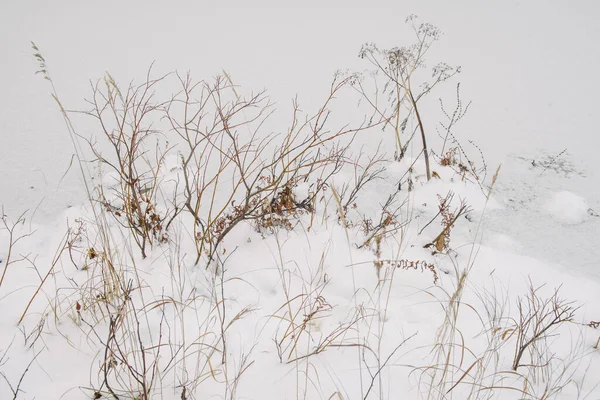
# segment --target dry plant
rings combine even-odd
[[[372,219],[364,216],[361,222],[361,230],[365,237],[365,241],[356,247],[360,248],[364,248],[372,245],[374,240],[380,240],[392,235],[403,228],[407,226],[410,221],[406,220],[402,221],[399,215],[401,211],[407,204],[405,201],[398,205],[396,199],[398,192],[396,190],[388,196],[384,204],[381,205],[381,210],[378,221],[375,224]]]
[[[516,342],[512,368],[515,372],[520,367],[535,369],[547,366],[550,362],[553,355],[548,352],[547,340],[563,323],[572,322],[577,308],[573,307],[574,302],[569,302],[559,297],[560,287],[555,289],[554,294],[548,298],[541,297],[540,292],[544,285],[536,287],[530,282],[527,296],[518,298],[517,302],[518,316],[515,320],[514,331]],[[526,353],[530,355],[528,361],[524,362],[523,357]]]
[[[102,382],[99,388],[95,390],[95,395],[104,391],[113,398],[118,399],[122,396],[129,396],[142,400],[150,399],[159,373],[158,364],[163,346],[163,339],[162,320],[158,330],[158,341],[154,342],[145,338],[148,333],[142,325],[143,311],[135,305],[132,296],[132,291],[142,289],[133,287],[133,281],[129,280],[125,286],[118,287],[121,292],[114,302],[104,302],[105,311],[108,316],[108,331],[103,339],[95,327],[81,317],[81,322],[87,325],[100,343],[104,348],[99,374]]]
[[[166,78],[151,79],[151,68],[143,84],[135,86],[131,83],[124,93],[108,72],[103,81],[92,84],[91,109],[82,113],[97,119],[102,143],[81,137],[75,130],[53,87],[53,96],[59,105],[72,138],[78,160],[82,159],[83,152],[77,140],[84,139],[101,166],[108,166],[118,180],[109,197],[101,184],[92,190],[87,184],[93,175],[79,163],[93,215],[91,222],[78,220],[75,228],[70,227],[52,263],[52,267],[38,288],[37,293],[64,253],[68,253],[70,261],[87,275],[85,281],[69,279],[70,288],[57,288],[53,312],[58,316],[58,308],[65,308],[74,322],[88,338],[91,345],[102,348],[98,370],[99,386],[92,384],[91,389],[95,399],[105,395],[117,399],[123,396],[148,400],[161,377],[159,371],[159,362],[163,348],[164,312],[155,330],[146,310],[145,285],[128,242],[115,241],[114,234],[118,232],[124,237],[131,238],[141,252],[142,259],[147,256],[148,247],[167,240],[166,230],[180,210],[176,208],[159,210],[160,192],[160,172],[169,149],[165,140],[162,145],[153,126],[154,120],[163,105],[155,101],[154,88]],[[118,223],[116,231],[109,222],[108,215],[112,215]],[[155,151],[149,151],[147,143],[155,140]],[[63,290],[73,292],[72,296],[58,297]],[[44,65],[43,75],[52,82]],[[21,319],[27,314],[31,300]],[[107,143],[109,151],[103,153]]]
[[[94,257],[90,259],[91,251],[79,253],[89,278],[82,284],[74,287],[76,296],[68,299],[76,316],[73,320],[95,344],[104,350],[98,354],[98,383],[92,383],[89,389],[98,395],[117,397],[151,398],[153,393],[161,392],[167,387],[180,389],[182,396],[192,398],[202,383],[210,379],[223,385],[226,398],[233,398],[241,376],[252,364],[248,354],[240,355],[240,365],[236,370],[227,357],[227,333],[235,323],[253,310],[247,307],[232,315],[226,314],[225,269],[221,264],[221,273],[207,276],[210,280],[204,283],[210,296],[201,296],[196,292],[195,283],[190,282],[183,264],[185,256],[181,254],[181,234],[175,236],[166,261],[170,265],[171,279],[162,290],[162,294],[155,294],[140,276],[140,270],[130,252],[124,260],[119,255],[120,251],[101,242],[83,242],[81,247],[93,249]]]
[[[17,324],[20,325],[27,315],[30,308],[39,294],[44,291],[44,286],[47,281],[54,277],[55,271],[61,260],[62,255],[68,248],[69,238],[70,236],[68,230],[60,241],[55,254],[51,261],[50,266],[45,274],[42,275],[38,269],[34,261],[25,258],[37,272],[40,278],[40,282],[29,300],[20,317]],[[47,296],[48,300],[56,321],[59,319],[58,305],[56,300],[58,296],[53,299],[53,295]],[[47,314],[44,313],[41,320],[45,319]]]
[[[472,384],[471,393],[478,390],[485,379],[482,375],[489,376],[485,368],[491,365],[497,365],[499,359],[495,359],[502,344],[490,339],[487,346],[482,355],[478,357],[470,348],[458,323],[459,314],[463,308],[474,311],[477,318],[481,321],[486,321],[476,307],[463,302],[463,297],[467,288],[468,277],[473,267],[477,252],[475,243],[473,243],[466,268],[461,269],[456,260],[446,253],[454,268],[454,277],[453,288],[449,290],[439,287],[443,298],[439,298],[434,293],[430,292],[440,303],[444,312],[444,318],[436,333],[432,354],[433,358],[432,364],[414,370],[420,371],[419,386],[425,385],[425,392],[428,399],[442,399],[453,396],[453,392],[461,382]],[[425,247],[433,246],[438,243],[442,245],[441,240],[450,222],[454,223],[456,220],[447,207],[454,194],[449,192],[445,198],[439,197],[440,207],[438,214],[420,230],[419,234],[443,212],[447,215],[442,222],[443,228],[442,233],[432,242]],[[504,306],[494,296],[491,301],[484,301],[484,312],[492,316],[493,324],[502,322]],[[487,196],[484,211],[486,207],[499,174],[500,165],[492,180]],[[484,213],[482,213],[475,236],[477,236],[482,224]],[[465,205],[462,201],[458,210],[466,211]],[[475,360],[469,364],[468,359]],[[424,384],[423,380],[429,381]]]
[[[444,197],[438,196],[439,205],[438,206],[439,210],[432,220],[421,229],[421,232],[440,215],[442,216],[441,224],[442,226],[442,231],[429,243],[423,246],[425,248],[429,248],[433,246],[438,253],[447,252],[449,249],[451,230],[459,217],[470,214],[471,208],[466,203],[465,199],[461,199],[458,208],[453,211],[450,211],[450,205],[454,197],[454,192],[450,192]]]
[[[380,151],[380,144],[373,155],[368,157],[366,163],[361,162],[365,152],[361,150],[352,162],[353,172],[353,182],[344,183],[339,191],[339,197],[342,204],[342,210],[347,220],[349,210],[358,208],[357,201],[360,192],[364,190],[368,184],[382,178],[385,168],[381,164],[385,163],[384,155]]]
[[[328,303],[323,294],[328,282],[327,277],[323,270],[324,254],[322,255],[320,264],[313,276],[305,277],[300,272],[293,272],[285,266],[281,244],[277,238],[279,255],[278,264],[279,279],[281,283],[285,301],[270,317],[280,320],[274,341],[280,362],[295,363],[305,360],[312,356],[319,354],[331,348],[340,347],[357,346],[358,344],[351,341],[345,337],[354,330],[354,326],[363,318],[358,314],[354,315],[349,322],[339,324],[327,333],[315,328],[321,324],[320,320],[324,320],[328,317],[334,306]],[[292,293],[299,280],[301,290],[297,295]]]
[[[225,237],[242,221],[254,221],[259,229],[291,228],[299,215],[314,212],[314,199],[327,187],[329,178],[343,167],[346,153],[356,134],[376,126],[382,122],[364,121],[355,128],[345,126],[331,131],[327,123],[331,111],[329,106],[342,89],[348,85],[350,79],[336,75],[330,87],[330,91],[323,105],[312,115],[302,120],[300,107],[296,99],[293,104],[292,121],[287,133],[277,136],[262,133],[261,128],[271,113],[271,105],[263,92],[252,94],[247,98],[240,96],[228,77],[217,77],[212,83],[202,82],[194,83],[189,76],[178,76],[182,91],[166,106],[166,115],[172,129],[184,144],[180,153],[184,183],[183,204],[194,220],[194,234],[197,250],[196,264],[205,255],[212,261]],[[293,188],[300,183],[308,183],[311,191],[302,198],[297,198]],[[276,138],[278,145],[272,146]]]
[[[469,390],[469,398],[487,397],[490,393],[489,388],[502,386],[505,377],[495,372],[501,371],[501,350],[507,343],[506,331],[512,325],[508,314],[509,302],[505,287],[498,290],[494,284],[493,290],[481,289],[475,289],[475,295],[479,301],[479,305],[469,305],[469,309],[481,323],[481,332],[474,339],[480,338],[485,341],[484,349],[480,352],[472,363],[466,363],[466,367],[460,376],[448,391],[449,393],[459,386],[467,386]]]
[[[357,342],[354,346],[357,350],[360,387],[360,396],[364,399],[374,396],[385,398],[384,372],[395,362],[396,354],[416,333],[406,337],[398,343],[398,335],[386,335],[386,327],[395,273],[397,269],[407,270],[412,269],[430,270],[437,283],[437,273],[433,265],[425,262],[402,259],[396,260],[382,259],[381,249],[383,241],[408,225],[409,220],[401,222],[400,213],[407,204],[405,200],[398,206],[396,199],[399,191],[396,187],[381,206],[379,223],[375,223],[364,215],[359,226],[365,236],[365,241],[350,247],[349,229],[355,225],[347,216],[348,208],[334,187],[333,193],[337,208],[338,218],[346,232],[350,252],[355,247],[359,249],[369,247],[374,251],[375,259],[371,262],[355,263],[351,261],[354,295],[354,312],[361,317],[355,328]],[[372,291],[357,284],[354,275],[354,268],[367,263],[373,263],[378,280],[376,286]],[[362,180],[355,180],[357,191],[363,189]],[[389,351],[387,346],[390,340],[394,340],[394,347]],[[359,293],[366,296],[367,301],[359,300]],[[403,235],[397,245],[402,246]],[[351,186],[347,185],[343,189]]]
[[[130,268],[122,256],[117,256],[123,249],[114,247],[111,237],[102,235],[108,231],[107,220],[93,221],[92,239],[86,222],[78,219],[74,228],[70,227],[60,241],[47,273],[40,276],[40,282],[20,317],[19,324],[23,322],[35,300],[43,292],[48,306],[41,314],[39,327],[26,337],[31,348],[40,337],[48,315],[53,314],[55,323],[52,327],[60,333],[60,326],[64,316],[68,316],[87,338],[93,350],[98,350],[97,345],[101,348],[102,360],[99,367],[100,386],[93,389],[95,399],[104,394],[116,399],[125,396],[148,400],[156,382],[163,337],[162,320],[158,327],[158,339],[154,340],[150,322],[145,314],[142,283],[133,257],[129,258],[133,264]],[[63,286],[57,276],[63,261],[74,264],[79,271],[75,279],[66,279],[67,286]],[[53,289],[43,287],[51,280],[55,281]],[[69,337],[63,335],[69,344]]]
[[[327,302],[325,292],[330,278],[325,271],[326,251],[321,254],[320,261],[316,268],[303,268],[294,261],[286,262],[279,235],[275,235],[278,251],[276,262],[284,301],[282,305],[269,316],[269,321],[276,321],[272,338],[279,362],[292,365],[297,378],[296,397],[305,399],[311,385],[319,392],[322,388],[315,384],[322,379],[312,357],[335,349],[351,347],[359,349],[363,344],[357,328],[361,321],[368,317],[360,311],[351,311],[343,320],[332,323],[331,315],[336,305]]]
[[[558,296],[559,288],[555,289],[551,297],[542,297],[541,291],[544,285],[536,287],[530,282],[527,296],[517,298],[517,308],[518,316],[514,318],[509,316],[506,309],[507,298],[500,304],[497,298],[498,292],[488,296],[485,302],[492,307],[486,307],[488,319],[496,321],[490,323],[487,333],[488,347],[484,355],[477,360],[478,380],[475,380],[471,393],[487,397],[496,392],[506,391],[516,393],[526,399],[545,399],[556,398],[569,385],[575,385],[579,393],[582,382],[574,381],[574,375],[582,366],[582,362],[589,353],[582,338],[571,344],[571,348],[559,355],[553,351],[550,338],[559,335],[555,332],[565,322],[572,322],[577,309],[573,307],[573,303],[565,301]],[[510,370],[504,370],[498,365],[501,358],[512,363]],[[494,360],[491,366],[485,362],[486,356]],[[526,354],[530,356],[525,364],[523,359]],[[514,348],[510,348],[514,340]]]
[[[456,87],[456,105],[454,110],[450,113],[446,110],[443,100],[440,97],[439,101],[442,112],[448,121],[438,123],[443,130],[441,134],[438,129],[438,134],[443,137],[443,144],[440,153],[444,156],[448,139],[455,141],[452,131],[453,129],[460,120],[464,118],[471,104],[470,100],[464,108],[463,105],[460,94],[460,83],[458,83]]]
[[[216,380],[222,375],[214,360],[223,357],[218,347],[222,339],[219,334],[217,311],[218,306],[213,299],[199,295],[194,289],[187,270],[184,266],[184,255],[180,253],[181,245],[175,245],[167,260],[171,276],[171,295],[163,294],[148,304],[147,310],[160,310],[168,316],[165,326],[168,339],[168,348],[162,354],[168,353],[166,365],[161,370],[160,375],[164,381],[168,376],[172,376],[177,388],[181,388],[181,398],[194,398],[194,394],[202,383],[209,379]],[[180,238],[176,237],[176,243],[180,243]],[[212,286],[209,290],[216,290]]]
[[[415,82],[417,70],[425,66],[425,58],[431,47],[439,38],[441,34],[439,29],[427,23],[417,24],[417,19],[414,15],[407,18],[406,22],[410,23],[416,37],[416,43],[407,47],[394,48],[387,50],[380,49],[374,44],[365,44],[359,54],[359,58],[366,59],[375,69],[375,74],[383,74],[384,82],[382,93],[387,96],[391,105],[391,111],[382,109],[377,98],[373,98],[363,83],[362,78],[357,76],[353,79],[354,87],[373,109],[375,115],[385,116],[386,126],[390,125],[394,130],[396,146],[396,158],[400,159],[404,157],[405,152],[415,132],[403,143],[402,136],[406,129],[409,121],[414,117],[421,137],[422,144],[421,148],[425,163],[427,180],[431,179],[431,172],[425,125],[423,116],[418,105],[420,100],[429,93],[440,83],[449,79],[459,72],[461,68],[455,68],[443,63],[438,64],[433,68],[431,81],[419,84],[421,89],[417,90]]]
[[[528,296],[517,300],[518,318],[510,317],[508,308],[509,298],[503,295],[506,289],[476,292],[480,305],[465,303],[463,299],[468,275],[467,269],[460,272],[456,269],[456,286],[453,293],[443,291],[448,298],[443,322],[438,330],[433,355],[435,363],[415,370],[421,371],[421,385],[424,377],[428,375],[429,381],[424,387],[427,398],[446,399],[456,395],[468,398],[494,398],[500,394],[517,395],[525,399],[548,399],[557,397],[567,385],[579,385],[573,378],[586,354],[583,340],[573,344],[572,350],[560,356],[553,352],[548,341],[563,322],[572,322],[576,309],[558,296],[558,289],[548,298],[541,297],[540,288],[530,284]],[[459,327],[458,317],[460,309],[473,313],[473,317],[481,323],[482,333],[470,339]],[[506,361],[513,363],[510,369],[501,368]],[[522,361],[527,353],[529,357],[527,363]],[[483,340],[483,347],[476,342]],[[513,342],[515,347],[511,350]]]
[[[592,328],[597,329],[599,326],[600,328],[600,321],[590,321],[587,325]],[[600,336],[596,342],[596,344],[592,347],[597,350],[599,348],[600,342]]]
[[[487,165],[481,148],[469,139],[468,143],[476,149],[479,154],[482,166],[478,168],[475,163],[468,155],[464,148],[458,140],[453,132],[455,127],[464,117],[468,111],[471,101],[464,107],[460,95],[460,82],[456,88],[456,106],[452,112],[448,111],[441,98],[439,99],[441,112],[447,120],[439,122],[439,127],[437,127],[438,135],[443,142],[441,150],[438,156],[433,150],[431,153],[437,160],[440,165],[452,168],[461,178],[461,180],[469,180],[476,183],[485,194],[486,192],[483,185],[487,177]]]
[[[111,75],[107,73],[103,81],[92,85],[91,109],[84,114],[94,117],[98,122],[102,137],[108,144],[109,150],[106,154],[100,150],[101,146],[96,142],[86,139],[92,152],[98,161],[107,166],[118,178],[116,187],[112,190],[115,200],[109,200],[102,186],[96,188],[100,202],[104,205],[107,211],[113,214],[119,222],[121,216],[126,220],[121,224],[129,229],[144,259],[147,253],[147,247],[156,242],[165,242],[168,238],[166,232],[170,223],[178,213],[178,208],[159,211],[159,172],[170,149],[167,141],[161,145],[159,139],[160,131],[153,126],[162,115],[165,105],[155,99],[155,89],[167,76],[151,79],[151,67],[143,84],[139,85],[130,84],[126,91],[122,91]],[[155,149],[150,152],[148,142],[153,142]]]
[[[13,396],[11,400],[17,400],[21,394],[26,392],[20,387],[23,383],[25,378],[31,367],[43,350],[43,349],[36,352],[19,377],[18,381],[12,383],[4,372],[0,369],[0,375],[4,380]],[[5,350],[0,349],[0,368],[4,367],[9,360],[8,353],[13,344],[14,338]]]
[[[280,318],[284,324],[284,328],[281,334],[274,339],[276,346],[280,362],[286,361],[287,363],[291,363],[305,357],[322,352],[328,346],[324,342],[316,346],[312,353],[306,354],[300,354],[299,344],[305,345],[303,340],[305,334],[310,339],[311,331],[311,325],[314,325],[318,319],[325,318],[332,307],[323,296],[317,293],[302,293],[293,297],[278,309],[275,313],[276,318]],[[276,314],[283,310],[285,312],[281,317]]]
[[[7,275],[8,270],[11,265],[18,263],[27,259],[27,255],[19,255],[15,254],[18,242],[35,233],[32,232],[21,234],[19,232],[21,226],[24,226],[26,212],[22,213],[15,221],[11,221],[4,211],[4,208],[2,207],[0,219],[2,223],[2,227],[0,229],[6,231],[8,235],[8,241],[5,258],[0,261],[0,265],[3,265],[2,272],[0,276],[0,289],[1,289]]]
[[[383,380],[383,373],[392,361],[396,354],[410,339],[417,336],[418,332],[406,337],[397,344],[399,332],[392,334],[386,328],[391,298],[394,287],[394,279],[397,269],[417,268],[421,261],[411,262],[407,260],[401,260],[397,262],[382,259],[382,236],[375,237],[375,243],[373,264],[377,275],[377,284],[372,293],[369,293],[367,306],[370,310],[364,319],[363,342],[361,358],[364,369],[370,378],[366,391],[360,394],[364,400],[368,399],[370,394],[376,392],[380,399],[384,399],[385,384]],[[385,354],[384,347],[390,340],[394,340],[394,348]],[[437,274],[433,268],[435,282],[437,280]],[[428,267],[434,266],[422,263]]]
[[[412,270],[423,272],[428,271],[432,276],[432,284],[437,285],[439,281],[439,276],[437,270],[433,264],[423,260],[395,259],[381,259],[381,244],[383,237],[378,235],[375,239],[375,250],[374,248],[375,258],[373,264],[375,268],[378,279],[386,282],[389,280],[382,278],[390,273],[393,278],[393,273],[388,271],[401,270],[409,271]],[[383,270],[386,273],[382,273]]]
[[[444,311],[444,319],[436,333],[435,343],[432,353],[434,360],[433,364],[419,369],[422,373],[420,381],[428,374],[428,382],[425,389],[428,399],[443,399],[453,388],[453,377],[463,370],[463,364],[467,355],[474,356],[465,345],[464,337],[458,326],[458,317],[463,305],[462,299],[467,281],[467,270],[459,271],[456,266],[456,280],[454,289],[451,293],[440,287],[447,301],[439,299]]]
[[[91,372],[98,377],[85,390],[92,392],[95,397],[148,399],[161,392],[169,385],[178,382],[181,389],[194,392],[199,384],[216,375],[210,366],[210,358],[219,353],[216,347],[220,337],[214,333],[216,316],[208,302],[191,291],[179,263],[171,269],[172,281],[165,287],[160,295],[154,294],[143,278],[135,257],[121,245],[115,246],[110,240],[106,243],[101,236],[96,236],[98,225],[81,229],[75,260],[85,278],[69,280],[71,295],[62,299],[63,307],[67,308],[74,323],[88,339],[91,348],[98,352]],[[179,254],[168,262],[180,261]],[[192,317],[193,324],[186,324],[186,319]]]

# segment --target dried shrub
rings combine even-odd
[[[441,232],[429,243],[422,247],[427,248],[434,247],[436,252],[447,252],[450,248],[450,238],[451,230],[460,216],[468,214],[471,210],[464,200],[461,200],[458,208],[453,211],[450,210],[450,205],[454,197],[454,193],[450,192],[444,197],[438,196],[438,207],[439,211],[436,215],[421,231],[423,230],[440,215],[442,216],[441,224],[442,228]]]
[[[563,324],[573,321],[576,309],[573,302],[569,302],[559,297],[559,288],[555,289],[553,295],[547,298],[541,296],[540,291],[544,285],[535,288],[531,282],[526,297],[520,297],[517,301],[518,316],[514,323],[514,329],[512,335],[516,336],[516,343],[512,368],[515,372],[521,366],[532,368],[543,368],[549,365],[549,358],[553,356],[548,354],[546,340],[551,334]],[[523,358],[527,352],[530,359],[524,362]]]

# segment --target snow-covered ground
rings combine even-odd
[[[595,20],[600,8],[595,2],[528,1],[524,2],[439,1],[325,2],[232,2],[216,5],[208,2],[108,1],[92,4],[72,0],[55,3],[32,1],[1,5],[0,39],[4,57],[0,69],[0,197],[7,228],[0,231],[0,398],[143,398],[144,386],[150,398],[179,399],[230,398],[242,399],[469,398],[600,398],[600,354],[598,349],[600,310],[600,173],[595,162],[600,144],[597,106],[600,27]],[[430,67],[438,60],[463,67],[461,73],[424,98],[422,112],[433,152],[441,148],[434,129],[442,120],[437,98],[452,108],[459,81],[462,102],[472,104],[453,132],[477,167],[487,166],[487,178],[479,184],[432,159],[432,168],[438,176],[427,183],[417,138],[402,161],[393,161],[394,133],[379,127],[360,132],[350,152],[364,152],[363,163],[382,145],[381,174],[363,189],[343,219],[336,198],[354,177],[350,164],[336,175],[308,212],[291,217],[295,229],[256,230],[255,222],[241,222],[220,245],[218,269],[204,257],[197,265],[192,217],[184,212],[170,226],[168,242],[154,244],[143,259],[122,219],[88,200],[70,135],[32,51],[30,40],[40,48],[63,106],[69,110],[85,110],[94,83],[108,71],[125,89],[131,80],[141,84],[152,61],[154,77],[175,70],[209,81],[225,71],[243,95],[265,88],[276,110],[260,133],[282,133],[291,127],[292,99],[297,95],[303,116],[316,112],[325,99],[335,70],[362,71],[370,66],[356,55],[366,41],[383,48],[410,44],[415,37],[404,20],[413,13],[445,33],[426,56]],[[455,222],[443,251],[425,248],[442,230],[438,206],[449,192],[455,193],[448,211],[454,212],[463,198],[472,210]],[[529,345],[513,371],[518,349],[531,338],[533,327],[525,328],[529,307],[537,307],[540,318],[546,305],[549,319],[531,319],[542,327],[563,309],[574,316]],[[355,91],[346,90],[332,104],[331,129],[361,120]],[[161,169],[161,197],[184,184],[178,146]],[[383,203],[395,192],[399,213],[383,227],[394,230],[377,241],[361,219],[379,220]],[[84,161],[88,187],[103,185],[114,207],[114,174]],[[99,124],[87,115],[70,114],[77,134],[102,140]],[[156,90],[165,101],[180,89],[172,78]],[[293,188],[298,199],[311,191],[310,180]],[[503,164],[488,199],[493,174]]]

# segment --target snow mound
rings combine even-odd
[[[562,191],[554,194],[552,198],[546,203],[546,211],[556,220],[562,223],[569,224],[578,224],[584,222],[588,216],[588,206],[585,199],[571,192],[566,191]]]

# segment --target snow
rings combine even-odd
[[[557,221],[566,224],[579,224],[585,221],[588,217],[589,207],[583,198],[573,193],[566,191],[563,191],[553,194],[546,205],[547,212]]]
[[[5,5],[0,16],[0,42],[4,57],[0,77],[0,202],[6,225],[0,227],[0,398],[43,399],[116,398],[140,398],[139,370],[153,377],[149,399],[262,399],[523,398],[600,399],[599,318],[600,260],[600,175],[596,162],[600,139],[597,134],[600,52],[596,2],[477,2],[307,1],[291,6],[272,1],[214,3],[181,1],[168,6],[156,1],[102,2],[95,5],[69,0],[58,5],[36,0]],[[93,117],[71,114],[84,154],[84,179],[62,117],[32,55],[29,40],[35,41],[43,53],[62,104],[71,111],[87,108],[91,87],[108,70],[124,87],[132,80],[139,84],[154,61],[154,76],[174,70],[208,81],[225,70],[244,95],[266,88],[277,109],[263,129],[276,136],[290,128],[292,99],[296,94],[303,114],[321,107],[335,70],[361,71],[368,67],[355,56],[363,43],[372,42],[383,48],[405,45],[413,36],[404,19],[413,13],[445,32],[427,58],[462,66],[462,74],[422,101],[430,149],[438,151],[439,96],[450,110],[456,100],[456,82],[461,82],[462,102],[474,101],[453,132],[475,165],[487,167],[480,180],[432,157],[433,178],[428,183],[417,136],[402,159],[395,161],[392,130],[371,129],[357,138],[350,152],[362,162],[382,148],[381,174],[365,186],[343,220],[336,200],[345,184],[354,182],[361,168],[343,168],[315,203],[315,212],[294,217],[294,229],[259,230],[254,222],[239,223],[219,248],[219,262],[197,264],[192,217],[185,211],[171,224],[168,241],[149,247],[143,259],[122,217],[115,217],[105,205],[88,201],[82,179],[91,189],[102,187],[112,207],[122,207],[118,173],[91,160],[85,139],[91,139],[108,156],[110,152]],[[533,286],[539,299],[558,298],[574,308],[574,321],[562,324],[524,356],[523,364],[538,362],[547,366],[512,369],[518,340],[515,328]],[[184,183],[179,146],[161,162],[158,211],[169,210],[171,197]],[[369,222],[377,225],[383,204],[402,182],[396,201],[400,226],[378,243],[362,229]],[[448,195],[452,212],[464,201],[470,210],[451,227],[449,249],[437,252],[432,241],[441,231],[439,203]],[[337,97],[329,123],[334,127],[362,121],[355,92],[347,91]],[[313,181],[301,181],[292,190],[299,199],[313,191]],[[175,78],[156,90],[165,99],[178,91]],[[226,190],[216,190],[216,198],[225,202]],[[491,179],[501,163],[497,181]]]

